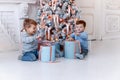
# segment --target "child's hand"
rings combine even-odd
[[[74,41],[75,40],[71,37],[70,37],[66,40],[70,41]]]
[[[76,33],[75,31],[75,35],[78,36],[81,34],[77,32]]]
[[[42,37],[41,36],[37,36],[36,39],[40,41],[42,40]]]

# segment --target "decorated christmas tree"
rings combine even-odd
[[[40,33],[41,37],[45,40],[58,42],[59,41],[63,41],[67,39],[68,37],[69,39],[69,35],[74,32],[74,27],[77,20],[80,19],[80,12],[75,3],[75,0],[40,0],[40,4],[37,14],[37,22],[39,23],[40,27]]]

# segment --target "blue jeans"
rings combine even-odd
[[[60,43],[56,43],[55,46],[56,44],[55,48],[56,46],[56,56],[57,58],[62,57],[63,57],[63,51],[60,49],[61,47]]]
[[[36,50],[32,50],[34,51],[31,51],[23,53],[22,59],[20,60],[25,61],[36,61],[38,58],[38,51]]]

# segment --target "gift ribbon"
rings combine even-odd
[[[76,55],[76,46],[78,43],[78,47],[79,49],[81,54],[81,49],[80,42],[79,41],[75,41],[74,52],[74,58],[76,58],[75,53]]]
[[[52,46],[50,46],[50,61],[52,61]]]

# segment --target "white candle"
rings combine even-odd
[[[54,17],[54,21],[56,29],[58,28],[59,24],[59,19],[58,15],[55,15]]]
[[[48,39],[48,35],[47,32],[48,32],[46,27],[45,29],[45,38]]]
[[[57,14],[57,28],[59,25],[59,18]]]
[[[68,9],[68,13],[70,16],[70,5]]]
[[[67,36],[69,33],[69,24],[67,24]]]
[[[48,40],[50,40],[50,30],[52,29],[48,28]]]
[[[50,32],[51,28],[52,27],[48,28],[48,40],[50,40],[51,36]]]
[[[54,5],[54,11],[56,8],[56,1]]]
[[[54,0],[52,0],[52,6],[53,12],[56,8],[56,1]]]
[[[44,19],[43,21],[44,17],[43,15],[41,18],[41,20],[40,24],[43,29],[44,23]]]
[[[42,0],[40,0],[40,8],[42,8]]]
[[[52,9],[54,9],[54,0],[52,0]]]
[[[57,28],[57,18],[55,14],[53,17],[53,18],[55,26],[56,30]]]

